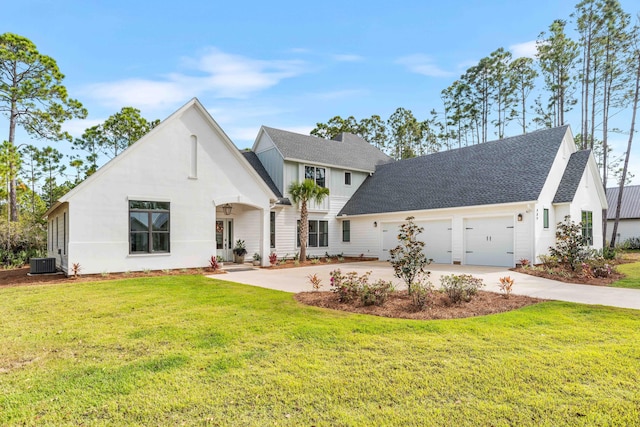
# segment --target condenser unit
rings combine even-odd
[[[56,271],[56,258],[30,258],[30,274],[34,274],[55,273]]]

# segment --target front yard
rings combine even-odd
[[[165,276],[98,282],[6,288],[0,289],[0,425],[177,425],[464,425],[634,425],[640,417],[640,311],[547,302],[503,314],[459,320],[423,321],[387,319],[302,306],[290,294],[195,276]]]

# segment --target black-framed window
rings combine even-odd
[[[549,227],[549,209],[545,208],[543,210],[543,228],[548,229]]]
[[[326,170],[325,168],[310,166],[305,166],[305,180],[308,179],[314,180],[318,186],[322,187],[326,187]]]
[[[344,184],[347,185],[351,185],[351,172],[345,172],[344,177]]]
[[[129,206],[130,254],[149,253],[166,253],[170,252],[170,202],[138,201],[129,201]]]
[[[593,245],[593,215],[592,211],[582,211],[582,219],[581,223],[582,227],[582,235],[585,240],[585,243],[590,246]]]
[[[316,220],[309,220],[308,223],[309,224],[308,231],[308,238],[307,247],[328,247],[329,244],[328,239],[328,221]],[[296,241],[297,247],[300,247],[300,220],[297,220]]]
[[[342,223],[342,241],[345,242],[350,242],[350,220],[343,220]]]
[[[270,248],[275,248],[276,246],[276,223],[275,225],[276,217],[276,213],[274,212],[270,212]]]

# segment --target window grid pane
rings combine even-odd
[[[342,241],[345,242],[350,242],[350,220],[344,220],[342,223]]]
[[[143,253],[166,252],[170,252],[170,216],[169,212],[170,202],[133,201],[129,201],[130,218],[129,223],[129,227],[130,253]]]

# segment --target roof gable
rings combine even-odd
[[[116,157],[112,159],[101,167],[93,174],[60,198],[45,214],[46,217],[61,204],[67,202],[80,192],[85,191],[95,181],[132,155],[154,139],[157,134],[163,132],[165,128],[185,115],[188,111],[193,110],[197,112],[211,130],[219,135],[219,139],[239,162],[241,166],[253,177],[257,185],[261,187],[264,192],[275,199],[276,195],[258,173],[240,153],[233,143],[219,125],[215,121],[197,98],[193,98],[183,106],[165,119],[152,130],[126,149]]]
[[[577,189],[584,173],[591,151],[589,150],[582,150],[572,154],[570,157],[553,200],[553,203],[569,203],[573,201]]]
[[[376,166],[393,161],[393,159],[363,139],[356,135],[346,133],[339,135],[340,139],[329,140],[312,136],[300,134],[263,126],[262,130],[267,134],[285,160],[314,163],[354,170],[369,172],[375,171]]]
[[[635,185],[633,186],[625,186],[623,190],[622,197],[620,216],[621,219],[636,219],[640,218],[640,185]],[[607,199],[609,207],[607,214],[607,219],[614,220],[616,215],[616,209],[619,191],[619,187],[613,187],[611,188],[607,188]]]
[[[462,148],[436,153],[379,166],[374,174],[368,178],[338,214],[355,215],[377,213],[421,210],[508,203],[537,200],[549,174],[557,153],[568,130],[568,125],[556,128],[541,130],[522,135]]]

